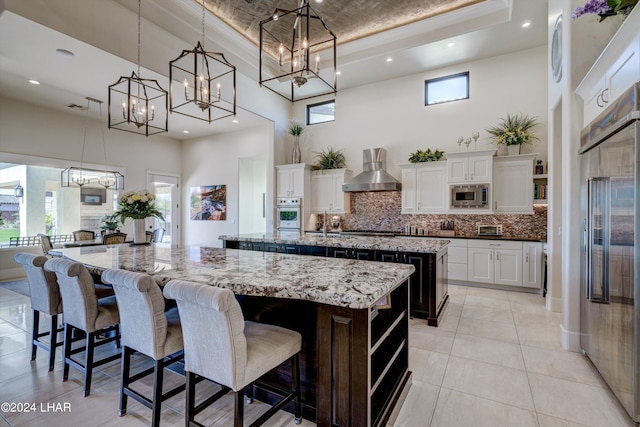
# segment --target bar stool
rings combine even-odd
[[[115,341],[119,348],[119,315],[115,296],[98,299],[94,282],[90,274],[82,264],[59,258],[46,260],[44,267],[46,271],[55,272],[65,310],[65,328],[63,381],[67,381],[70,365],[84,373],[84,384],[83,397],[89,396],[93,368],[118,359],[121,354],[115,354],[94,362],[94,351],[96,347]],[[83,330],[86,334],[86,346],[71,350],[73,328]],[[72,358],[72,355],[85,351],[85,359],[84,364]],[[115,332],[113,336],[97,341],[98,336],[109,334]]]
[[[32,343],[31,360],[36,360],[37,348],[39,347],[49,351],[49,371],[54,370],[56,347],[61,346],[63,342],[58,342],[57,337],[58,333],[63,332],[63,328],[58,328],[58,315],[62,314],[62,302],[58,285],[55,274],[51,272],[45,271],[43,267],[48,258],[44,256],[38,256],[27,253],[18,253],[14,255],[14,261],[22,265],[25,271],[29,285],[30,291],[31,305],[33,312]],[[40,312],[51,316],[50,331],[48,332],[39,333],[39,318]],[[49,334],[49,345],[39,339]]]
[[[186,425],[202,425],[194,420],[197,414],[231,389],[234,393],[234,427],[243,427],[243,390],[265,374],[290,359],[292,370],[292,390],[268,389],[284,397],[256,420],[251,426],[260,426],[287,403],[294,399],[294,422],[298,425],[301,421],[299,358],[301,346],[301,334],[290,330],[271,325],[245,321],[239,304],[231,290],[180,280],[172,280],[166,284],[163,292],[166,297],[176,300],[182,324],[184,343],[186,386]],[[223,389],[196,407],[195,402],[195,386],[196,374],[222,385]]]
[[[122,342],[123,346],[122,357],[119,416],[124,416],[127,411],[127,401],[128,395],[152,410],[152,427],[160,426],[161,403],[185,389],[185,383],[177,386],[163,394],[163,376],[164,368],[183,358],[183,344],[182,331],[177,309],[172,309],[165,313],[165,304],[162,292],[150,275],[114,269],[104,272],[101,277],[104,283],[112,284],[115,290],[120,316]],[[135,350],[153,359],[154,366],[132,376],[130,371],[131,356]],[[132,389],[129,385],[152,373],[154,374],[153,395],[150,399]]]

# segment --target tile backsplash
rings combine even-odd
[[[401,232],[405,226],[415,226],[423,229],[430,234],[434,234],[440,230],[440,222],[445,221],[454,221],[457,236],[477,236],[477,224],[486,224],[490,225],[503,224],[503,238],[547,240],[547,205],[534,205],[534,215],[509,214],[401,214],[401,191],[384,191],[380,192],[361,192],[351,193],[351,213],[342,215],[342,230],[376,230]],[[322,223],[322,215],[318,215],[318,229]]]

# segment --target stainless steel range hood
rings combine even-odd
[[[342,185],[342,190],[346,192],[383,191],[388,191],[401,190],[401,183],[385,171],[386,165],[386,151],[382,148],[375,148],[373,149],[367,149],[363,150],[363,172],[356,176],[352,180]]]

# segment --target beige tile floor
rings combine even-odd
[[[393,426],[398,427],[520,426],[561,427],[583,426],[606,427],[634,425],[585,357],[561,349],[559,334],[560,315],[546,311],[542,298],[537,295],[469,287],[449,286],[450,300],[441,327],[428,327],[423,320],[413,319],[410,325],[410,361],[413,378],[412,386]],[[35,413],[0,413],[0,427],[11,426],[147,426],[150,421],[150,411],[131,399],[126,417],[117,417],[119,374],[119,361],[106,365],[95,373],[91,396],[82,398],[82,377],[72,368],[69,381],[62,384],[60,356],[53,373],[47,372],[46,352],[39,350],[35,363],[29,361],[29,347],[32,316],[28,298],[0,287],[0,401],[37,403]],[[202,414],[202,420],[209,426],[231,426],[232,400],[228,397]],[[183,426],[184,393],[180,393],[164,404],[161,426]],[[266,424],[275,427],[294,426],[292,416],[282,412]],[[42,412],[41,403],[70,403],[71,412]],[[255,401],[246,411],[247,424],[267,407]],[[168,374],[168,380],[174,383],[181,381],[177,375]],[[303,426],[315,425],[305,420]]]

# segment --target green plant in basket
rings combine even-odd
[[[331,147],[329,147],[325,150],[321,150],[320,152],[316,152],[316,157],[317,161],[315,166],[321,169],[337,169],[345,167],[346,161],[343,150],[335,150]]]
[[[415,152],[410,154],[408,161],[411,163],[417,163],[438,161],[444,159],[444,153],[437,149],[432,152],[430,148],[427,148],[427,150],[421,150],[419,149]]]
[[[519,113],[513,116],[508,114],[506,118],[501,118],[499,124],[495,126],[486,129],[494,143],[498,145],[502,144],[507,146],[514,145],[527,144],[539,139],[535,134],[532,129],[539,125],[537,118]]]

